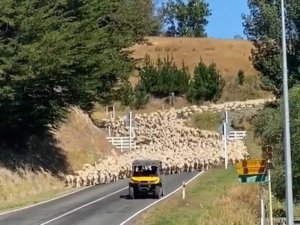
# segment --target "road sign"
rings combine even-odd
[[[259,174],[257,175],[239,175],[238,178],[239,182],[242,183],[264,183],[268,182],[268,175],[266,174]]]
[[[240,161],[235,165],[237,170],[239,168],[250,167],[265,167],[267,165],[267,161],[265,160],[241,160],[243,161]]]
[[[268,175],[266,174],[260,174],[258,175],[242,175],[238,176],[238,179],[240,183],[263,183],[268,182]]]
[[[241,168],[237,168],[237,171],[238,175],[251,175],[266,174],[267,172],[266,168],[264,167],[239,167]]]

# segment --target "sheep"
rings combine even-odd
[[[164,174],[169,174],[180,173],[184,171],[206,170],[210,168],[224,163],[224,155],[220,135],[216,132],[201,130],[185,126],[186,122],[193,113],[208,111],[219,111],[231,109],[238,110],[264,104],[276,100],[270,99],[268,100],[251,100],[244,102],[232,102],[220,104],[211,104],[207,106],[191,106],[178,109],[162,110],[147,114],[137,114],[135,119],[138,127],[132,134],[138,146],[135,151],[126,152],[115,158],[111,156],[99,160],[92,164],[84,164],[82,170],[74,172],[74,176],[73,183],[71,175],[66,177],[66,184],[78,186],[99,184],[114,182],[120,179],[130,178],[131,172],[131,162],[135,159],[140,157],[158,159],[162,161],[163,165],[162,169]],[[243,141],[228,141],[228,155],[229,163],[233,164],[249,156],[247,150]],[[103,120],[102,122],[107,127],[111,127],[112,133],[121,136],[128,134],[128,130],[122,118],[111,120]]]

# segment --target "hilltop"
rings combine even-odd
[[[173,57],[177,66],[181,67],[183,62],[188,67],[190,72],[193,72],[194,68],[201,59],[207,64],[214,62],[217,68],[223,76],[226,82],[226,84],[220,102],[270,97],[271,95],[261,89],[261,84],[258,71],[255,70],[250,59],[251,51],[254,47],[252,43],[246,40],[229,40],[206,38],[166,37],[146,37],[148,44],[137,44],[129,49],[133,51],[132,56],[133,58],[142,60],[147,54],[153,62],[159,58],[163,58],[168,55]],[[245,73],[245,83],[243,86],[237,85],[237,74],[240,69]],[[134,84],[138,83],[137,72],[136,74],[129,79]]]

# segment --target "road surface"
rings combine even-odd
[[[64,225],[68,224],[73,225],[129,225],[137,218],[135,214],[150,205],[156,204],[154,203],[161,200],[148,198],[146,199],[128,199],[128,178],[117,182],[104,185],[97,185],[55,200],[32,207],[18,211],[12,212],[5,214],[0,214],[0,225]],[[183,181],[187,181],[199,174],[199,172],[192,172],[165,176],[164,186],[165,188],[165,196],[173,192],[180,187]]]

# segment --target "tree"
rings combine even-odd
[[[260,112],[254,120],[255,130],[255,135],[261,138],[262,144],[268,144],[273,146],[274,152],[274,160],[275,168],[272,174],[274,178],[273,181],[273,185],[274,193],[283,201],[285,197],[284,192],[285,188],[284,183],[284,161],[283,138],[282,107],[283,104],[282,99],[277,106],[267,107]],[[299,138],[300,132],[300,86],[296,85],[289,91],[290,111],[291,147],[292,153],[292,164],[293,186],[294,198],[295,202],[299,202],[300,198],[300,146],[300,142]]]
[[[17,3],[12,0],[5,0],[0,3],[0,115],[1,123],[0,127],[1,139],[7,142],[19,142],[26,143],[29,136],[33,134],[41,134],[50,127],[55,128],[64,117],[69,105],[77,105],[87,110],[91,109],[93,101],[108,102],[115,98],[116,86],[126,80],[135,63],[128,50],[124,50],[138,41],[142,41],[144,36],[148,33],[152,23],[141,9],[141,4],[137,4],[134,0],[123,1],[119,0],[102,0],[100,5],[98,0],[74,0],[57,1],[25,0]]]
[[[214,101],[218,99],[221,95],[223,89],[225,85],[225,82],[220,73],[217,71],[215,63],[212,63],[208,66],[201,60],[195,68],[194,71],[194,75],[192,80],[190,83],[190,87],[187,98],[190,102],[194,102],[198,103],[201,101]]]
[[[265,89],[273,91],[276,95],[280,95],[282,92],[282,86],[281,39],[281,27],[280,0],[248,0],[248,4],[250,9],[250,15],[243,15],[243,24],[245,28],[245,33],[248,39],[254,44],[255,48],[252,52],[251,57],[254,66],[260,73]],[[286,1],[286,8],[288,12],[286,21],[287,27],[287,37],[288,49],[287,50],[289,74],[289,86],[291,87],[300,81],[299,66],[300,65],[299,48],[300,44],[298,38],[300,25],[299,21],[300,13],[300,3],[297,1]]]
[[[147,35],[153,36],[157,36],[161,33],[162,27],[162,14],[161,9],[157,6],[158,0],[139,0],[139,1],[141,5],[141,9],[145,15],[146,16],[148,16],[148,20],[150,21],[150,27],[148,32]]]
[[[205,27],[208,23],[207,17],[211,16],[211,11],[209,8],[209,4],[202,0],[188,0],[186,4],[183,0],[169,0],[166,5],[163,9],[164,21],[167,26],[166,36],[178,36],[201,37],[205,37],[207,36],[205,32]]]
[[[189,75],[188,69],[183,63],[181,68],[178,68],[174,61],[174,59],[168,55],[164,59],[158,58],[156,64],[151,61],[149,56],[146,55],[143,68],[140,71],[139,75],[141,79],[141,83],[145,89],[151,94],[157,97],[164,97],[169,96],[172,92],[176,95],[184,95],[188,91],[188,87],[190,78],[190,73]]]

